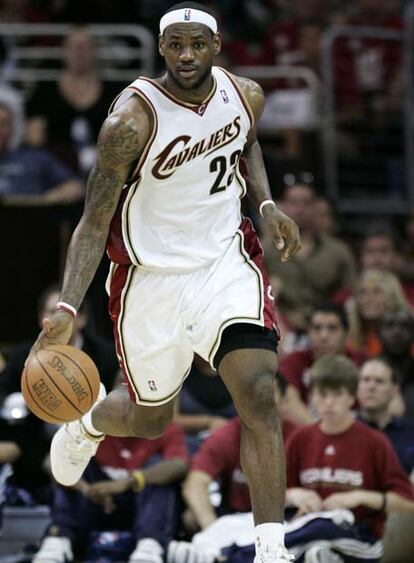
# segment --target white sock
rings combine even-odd
[[[100,387],[98,398],[91,409],[87,413],[82,416],[81,421],[83,426],[88,433],[95,437],[99,438],[105,435],[100,431],[95,428],[92,422],[92,412],[95,406],[106,397],[106,392],[105,388],[101,382]]]
[[[285,536],[284,531],[284,527],[282,523],[266,523],[255,526],[255,541],[256,553],[274,551],[279,547],[284,545],[284,540]]]

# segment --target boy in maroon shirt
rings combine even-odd
[[[379,562],[382,555],[382,538],[386,513],[394,511],[408,512],[414,510],[414,498],[413,487],[399,463],[391,445],[384,435],[355,420],[351,410],[355,397],[358,381],[358,370],[352,361],[342,355],[328,355],[319,359],[311,369],[310,386],[313,401],[320,418],[319,422],[299,429],[292,435],[287,444],[287,505],[295,508],[295,516],[309,515],[311,521],[286,536],[286,544],[299,561],[310,563],[322,561]],[[327,511],[335,511],[339,509],[348,509],[348,524],[343,526],[333,519],[325,518]]]

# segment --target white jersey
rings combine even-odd
[[[253,116],[246,100],[232,77],[221,68],[213,67],[214,87],[206,100],[199,106],[180,101],[154,80],[139,78],[126,88],[114,103],[115,110],[132,91],[145,100],[153,113],[154,127],[152,134],[139,160],[131,181],[126,185],[112,229],[122,236],[122,246],[130,262],[151,270],[190,271],[205,267],[224,254],[231,243],[241,222],[240,199],[245,193],[245,183],[239,171],[239,161],[249,131],[253,124]],[[109,240],[109,253],[114,262],[119,260],[111,256],[111,234]],[[116,220],[122,224],[115,226]]]

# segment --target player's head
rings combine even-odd
[[[313,365],[310,372],[310,385],[312,400],[315,407],[321,419],[333,422],[338,422],[349,414],[352,406],[354,402],[357,390],[359,373],[355,364],[346,356],[337,354],[324,356],[316,361]]]
[[[171,7],[163,16],[160,21],[159,51],[164,58],[169,76],[176,85],[185,90],[197,89],[209,78],[215,55],[219,54],[221,47],[221,40],[217,28],[217,22],[214,16],[201,4],[190,2],[182,2]]]

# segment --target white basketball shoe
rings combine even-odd
[[[60,427],[53,437],[50,450],[50,460],[52,473],[56,481],[64,486],[73,486],[79,481],[90,460],[95,454],[100,442],[105,438],[104,434],[95,436],[88,432],[81,419],[67,423]],[[104,387],[101,383],[98,398],[91,410],[102,400],[106,397],[106,392]]]
[[[254,559],[254,563],[288,563],[294,561],[295,557],[293,555],[289,554],[287,550],[284,546],[281,546],[274,551],[261,551],[256,555]]]

